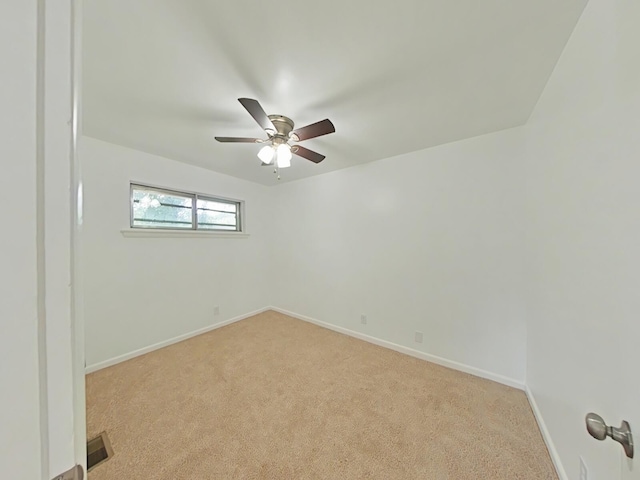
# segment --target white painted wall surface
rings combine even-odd
[[[274,247],[272,268],[274,285],[273,305],[290,311],[523,382],[525,373],[525,312],[521,257],[522,237],[522,129],[513,129],[281,185],[274,189]],[[414,343],[414,331],[424,332],[424,344]],[[361,312],[368,316],[366,326],[360,323]]]
[[[0,92],[0,160],[3,164],[0,179],[0,203],[4,205],[0,249],[0,375],[0,470],[5,478],[34,479],[41,478],[40,406],[39,393],[36,225],[36,117],[37,13],[35,1],[12,0],[0,2],[0,57],[3,71]]]
[[[623,418],[628,419],[640,439],[640,382],[637,377],[640,366],[640,28],[640,4],[635,0],[590,0],[526,129],[530,156],[527,166],[527,203],[529,272],[526,289],[530,296],[530,317],[528,323],[528,363],[527,378],[569,479],[579,479],[579,454],[585,458],[589,471],[589,480],[621,479],[621,463],[625,480],[640,478],[640,463],[623,461],[621,447],[612,441],[596,442],[585,432],[584,415],[590,411],[598,412],[611,424],[618,426]]]
[[[80,143],[85,193],[84,257],[86,347],[87,365],[91,366],[134,351],[262,308],[270,304],[267,256],[269,252],[269,226],[271,215],[267,187],[83,136]],[[250,238],[124,238],[120,230],[129,228],[129,181],[238,199],[246,202],[246,231]],[[221,313],[214,317],[214,308],[218,304]]]

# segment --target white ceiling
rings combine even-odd
[[[86,135],[268,185],[278,183],[271,168],[260,168],[256,144],[221,144],[213,136],[264,136],[260,128],[237,101],[240,96],[258,99],[268,114],[281,114],[291,117],[298,127],[329,117],[334,123],[337,133],[303,142],[304,146],[328,156],[320,165],[294,156],[291,168],[282,171],[281,183],[519,125],[526,122],[587,0],[345,0],[260,2],[256,0],[209,1],[201,0],[94,0],[84,3],[83,62],[83,127]]]

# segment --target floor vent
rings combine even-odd
[[[113,456],[113,452],[108,438],[105,431],[98,436],[92,439],[87,442],[87,470],[90,471],[97,466],[103,463]]]

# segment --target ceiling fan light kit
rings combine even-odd
[[[258,158],[265,164],[270,164],[275,156],[275,151],[272,145],[267,145],[263,147],[262,147],[258,153]]]
[[[278,168],[285,168],[290,167],[292,155],[291,148],[288,144],[280,144],[276,150],[277,164]]]
[[[278,169],[290,167],[293,154],[319,164],[325,156],[301,146],[297,145],[290,145],[289,142],[299,142],[335,132],[335,128],[331,121],[327,119],[294,130],[294,122],[288,117],[281,115],[267,115],[257,100],[246,98],[240,98],[239,101],[254,119],[268,135],[268,139],[237,137],[214,137],[217,141],[225,143],[267,143],[257,154],[263,165],[268,165],[274,162],[275,166],[274,172],[278,174]]]

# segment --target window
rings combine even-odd
[[[138,228],[222,231],[241,232],[241,210],[242,202],[193,193],[183,192],[135,184],[131,184],[130,194],[131,208],[131,228]]]

